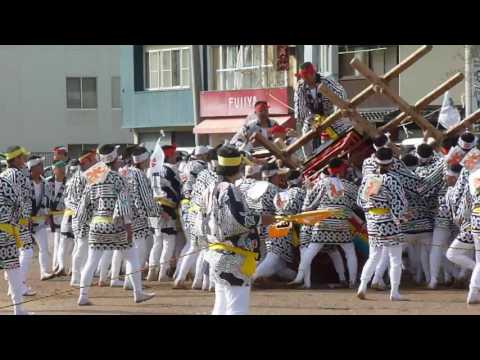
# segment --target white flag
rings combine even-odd
[[[160,173],[160,171],[164,162],[165,156],[161,146],[161,142],[162,138],[159,138],[156,143],[154,150],[150,158],[150,166],[148,170],[147,175],[149,177],[154,173]]]
[[[447,129],[449,129],[455,125],[460,122],[460,114],[458,110],[454,105],[453,99],[449,96],[449,92],[447,91],[444,96],[442,107],[439,114],[438,121],[441,125]]]

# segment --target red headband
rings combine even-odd
[[[260,112],[268,110],[269,107],[267,103],[265,102],[260,102],[262,103],[258,103],[255,107],[255,112]]]
[[[316,70],[313,64],[309,64],[303,69],[302,69],[296,74],[297,78],[301,78],[303,79],[308,75],[312,75],[312,76],[316,74]]]
[[[90,159],[91,157],[96,156],[96,152],[93,150],[90,151],[90,152],[82,156],[78,159],[80,164],[80,165],[84,165],[86,162],[86,161]]]
[[[274,134],[286,134],[287,132],[287,128],[283,126],[279,125],[274,125],[270,130],[271,133]]]
[[[341,173],[347,170],[348,166],[345,162],[341,162],[343,163],[337,167],[333,168],[328,168],[328,171],[330,175],[336,175]]]
[[[162,149],[164,153],[165,157],[169,157],[174,155],[176,151],[176,145],[170,145],[162,148]]]

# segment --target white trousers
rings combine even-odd
[[[216,284],[215,289],[215,302],[213,312],[212,310],[212,315],[248,315],[250,302],[250,286],[232,286],[220,284]]]
[[[97,266],[97,268],[99,272],[99,282],[106,283],[108,278],[108,273],[110,266],[111,266],[114,252],[113,250],[104,250],[99,262]]]
[[[80,296],[88,299],[88,292],[92,282],[95,271],[103,255],[104,251],[90,248],[89,247],[87,261],[81,273],[80,287]],[[133,246],[133,247],[122,251],[127,263],[127,276],[129,276],[132,283],[135,294],[141,293],[142,291],[140,268],[137,248]]]
[[[122,268],[122,262],[124,259],[124,252],[116,249],[113,253],[111,271],[111,280],[119,280],[121,268]],[[141,238],[133,241],[133,247],[135,247],[139,258],[140,269],[143,269],[145,265],[147,257],[146,250],[146,243],[145,239]],[[131,284],[127,275],[125,278],[125,282]]]
[[[27,279],[28,273],[33,257],[33,249],[24,249],[22,248],[19,250],[20,254],[19,258],[22,280],[22,294],[23,294],[28,291],[28,288],[26,284],[27,283]]]
[[[181,282],[185,281],[187,275],[191,271],[195,264],[199,253],[199,245],[193,245],[190,241],[188,249],[184,252],[180,262],[180,266],[179,270],[175,279],[176,282]]]
[[[277,275],[286,280],[290,281],[294,279],[296,274],[292,269],[288,268],[287,262],[278,255],[270,252],[268,252],[265,258],[258,266],[252,278],[252,280],[263,277],[270,277],[274,275]]]
[[[471,277],[470,286],[470,290],[474,289],[480,290],[480,235],[474,234],[473,235],[474,242],[475,248],[475,257],[476,263]]]
[[[386,271],[388,267],[389,261],[388,247],[382,247],[382,255],[381,253],[380,259],[376,267],[374,276],[372,282],[372,284],[382,284],[384,283],[383,278]]]
[[[427,283],[430,282],[430,275],[429,254],[432,242],[433,237],[433,233],[427,232],[428,233],[410,234],[405,234],[405,237],[410,245],[408,255],[409,257],[415,265],[414,266],[416,270],[416,281],[420,283],[423,274],[425,279]]]
[[[205,249],[202,249],[204,250],[201,250],[197,258],[196,263],[195,275],[194,280],[192,284],[192,289],[208,288],[209,277],[206,273],[208,267],[208,263],[205,259],[206,252],[209,250]]]
[[[76,284],[80,282],[81,272],[86,262],[88,253],[88,237],[80,237],[75,234],[75,244],[74,249],[72,255],[72,277],[71,282]]]
[[[50,272],[50,255],[48,243],[48,235],[46,227],[43,226],[37,230],[34,235],[37,245],[39,249],[39,257],[40,273],[41,277]]]
[[[74,243],[73,239],[69,238],[65,235],[60,234],[59,242],[57,252],[57,264],[60,270],[64,269],[63,270],[67,269],[67,260],[70,259],[73,251]]]
[[[438,282],[441,269],[445,267],[446,254],[448,246],[452,235],[450,230],[445,228],[436,227],[434,228],[432,245],[429,258],[430,266],[430,283],[435,286]]]
[[[56,231],[52,233],[53,237],[53,244],[52,249],[53,247],[52,256],[52,269],[57,269],[59,266],[58,260],[58,256],[61,240],[61,238],[60,229],[56,229]]]
[[[399,292],[399,288],[402,270],[402,245],[396,245],[394,246],[386,246],[390,262],[390,272],[389,274],[390,278],[391,290],[392,295],[397,295]],[[363,268],[361,275],[361,287],[366,289],[366,285],[371,279],[380,260],[384,247],[377,247],[370,244],[369,251],[369,257]]]
[[[11,269],[5,270],[9,288],[10,292],[11,301],[14,306],[14,314],[18,314],[23,312],[23,307],[21,303],[23,302],[23,277],[22,272],[20,268]]]
[[[460,240],[455,239],[452,243],[447,251],[446,256],[448,260],[461,267],[469,270],[473,271],[475,267],[475,261],[473,260],[475,245],[473,244],[469,244],[458,241]]]
[[[340,252],[336,247],[332,250],[327,252],[327,253],[330,258],[332,262],[339,279],[340,282],[344,282],[346,281],[345,270],[344,262],[342,256]]]

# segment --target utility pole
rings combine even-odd
[[[191,77],[192,85],[191,83],[193,102],[193,108],[194,126],[198,125],[200,121],[199,97],[200,93],[201,83],[201,75],[200,71],[202,70],[200,64],[200,45],[191,45]],[[200,138],[198,134],[195,134],[195,144],[200,146]]]
[[[469,116],[472,112],[472,55],[472,45],[465,45],[465,117]]]

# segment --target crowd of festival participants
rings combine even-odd
[[[401,279],[407,278],[432,290],[447,286],[468,288],[467,304],[480,303],[480,154],[474,134],[466,132],[435,147],[426,141],[408,152],[392,143],[386,134],[372,139],[375,152],[358,166],[351,157],[331,159],[326,169],[313,181],[305,180],[300,171],[287,168],[273,157],[258,159],[251,155],[254,148],[253,134],[259,133],[283,148],[299,135],[269,118],[267,101],[255,103],[255,117],[220,147],[197,146],[188,157],[181,156],[174,145],[165,145],[153,154],[141,145],[130,146],[120,151],[118,146],[107,144],[85,152],[77,159],[70,159],[65,147],[55,147],[51,177],[44,177],[45,159],[31,155],[24,146],[10,146],[3,153],[6,165],[0,176],[0,260],[15,314],[30,314],[23,305],[25,297],[36,297],[36,292],[29,283],[35,244],[37,248],[40,279],[46,281],[57,277],[68,278],[72,287],[79,288],[78,306],[91,305],[89,293],[96,290],[91,286],[120,287],[133,292],[134,303],[146,302],[156,295],[144,290],[142,282],[172,282],[173,288],[215,292],[214,315],[249,314],[251,287],[274,277],[293,288],[310,288],[312,284],[312,262],[319,252],[327,253],[342,285],[356,290],[358,299],[366,299],[367,289],[388,290],[391,301],[407,300],[400,292]],[[319,75],[310,63],[301,65],[300,78],[295,94],[295,115],[304,133],[311,129],[316,115],[327,116],[336,109],[316,89],[323,82],[340,97],[346,98],[345,90],[333,79]],[[360,273],[353,237],[352,216],[363,221],[368,233],[369,257]],[[291,215],[315,212],[325,215],[315,224],[293,224],[282,236],[273,235],[270,226]],[[320,139],[306,145],[297,160],[309,156],[334,134],[348,127],[348,118],[333,124]]]

